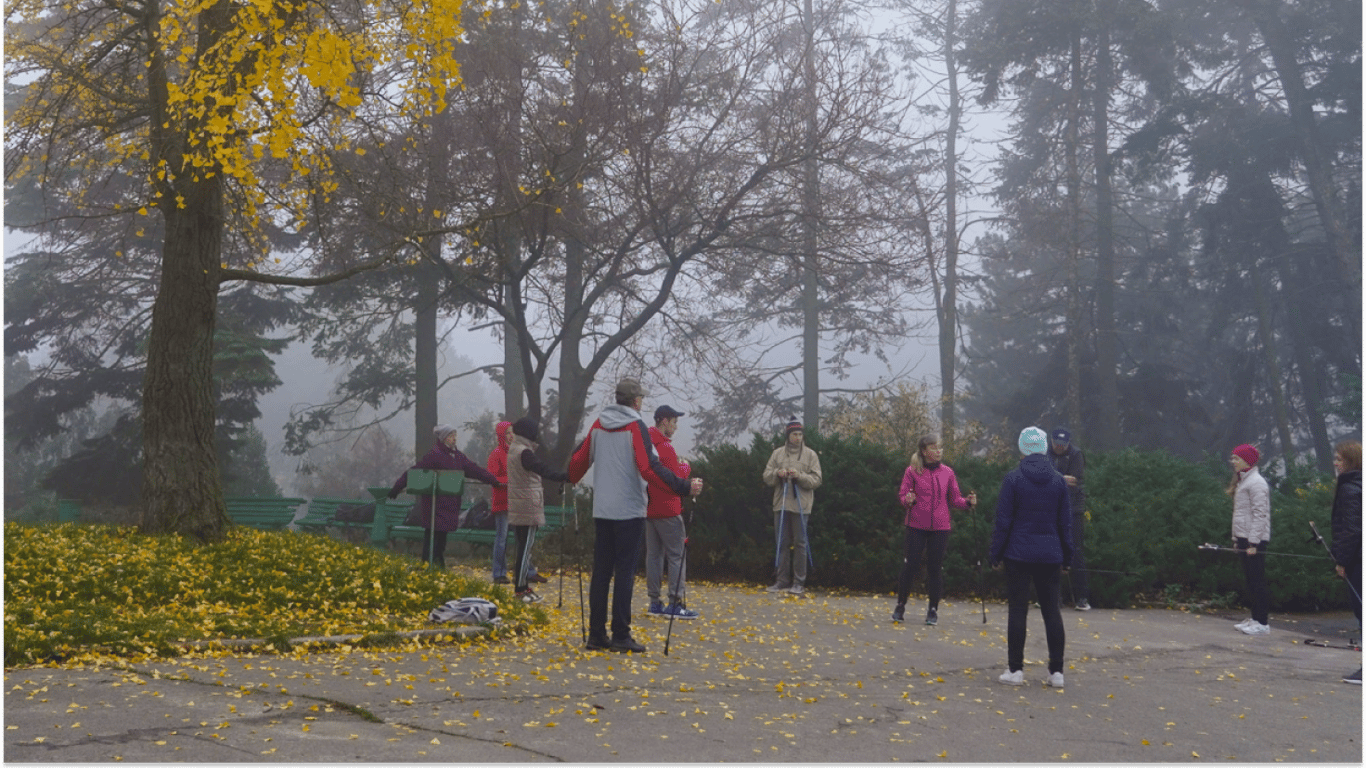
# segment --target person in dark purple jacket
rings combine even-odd
[[[462,500],[462,495],[437,496],[434,526],[431,511],[431,496],[422,495],[404,523],[434,530],[434,534],[423,538],[422,560],[444,568],[444,553],[448,533],[459,528]],[[437,444],[409,469],[460,470],[467,476],[497,487],[505,487],[497,478],[457,449],[457,430],[452,426],[440,425],[433,429]],[[407,487],[408,475],[406,470],[392,486],[388,498],[394,499]]]
[[[1046,685],[1060,689],[1065,684],[1062,672],[1065,636],[1060,609],[1060,578],[1062,569],[1069,568],[1072,560],[1071,518],[1068,486],[1046,456],[1049,436],[1036,426],[1022,430],[1018,443],[1022,458],[1018,467],[1005,476],[999,493],[989,558],[992,568],[1004,565],[1007,578],[1008,604],[1008,670],[999,677],[1000,682],[1012,685],[1023,685],[1023,659],[1030,586],[1034,585],[1045,626],[1049,658]]]

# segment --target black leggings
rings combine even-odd
[[[949,530],[931,531],[907,527],[904,543],[903,563],[899,579],[897,601],[898,605],[904,605],[910,592],[912,581],[918,570],[920,557],[922,550],[927,551],[926,568],[927,572],[926,585],[930,607],[937,607],[942,596],[943,588],[942,567],[947,548]]]
[[[1009,671],[1020,671],[1023,665],[1030,587],[1034,587],[1044,623],[1048,653],[1048,669],[1049,673],[1062,671],[1065,646],[1065,630],[1060,611],[1060,564],[1029,563],[1006,560],[1004,565],[1007,579],[1008,606],[1007,647]]]
[[[1269,607],[1270,599],[1265,574],[1265,548],[1268,542],[1263,541],[1257,544],[1257,555],[1242,555],[1244,573],[1249,596],[1249,605],[1253,619],[1262,624],[1269,623]],[[1244,538],[1236,538],[1236,546],[1240,549],[1246,549],[1249,545],[1248,540]]]

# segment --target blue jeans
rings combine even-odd
[[[492,555],[492,576],[495,580],[501,578],[506,578],[508,574],[506,558],[506,547],[509,527],[508,516],[505,512],[492,515],[495,522],[495,537]],[[529,562],[528,569],[528,576],[536,575],[538,572],[533,562]]]

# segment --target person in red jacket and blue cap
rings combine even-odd
[[[650,602],[649,615],[687,620],[698,618],[699,613],[686,607],[685,600],[686,558],[684,552],[687,540],[686,529],[682,515],[682,498],[652,472],[646,476],[648,487],[648,501],[645,533],[646,543],[646,584]],[[690,477],[691,467],[679,458],[671,440],[677,429],[678,418],[686,414],[663,404],[654,413],[655,426],[649,430],[653,446],[662,464],[680,478],[686,479]],[[661,598],[666,590],[669,598],[667,607]],[[660,584],[667,576],[668,583],[666,589]]]

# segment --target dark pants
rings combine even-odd
[[[1073,509],[1071,533],[1073,548],[1073,552],[1069,577],[1072,598],[1074,603],[1085,601],[1089,603],[1089,588],[1086,569],[1087,565],[1084,546],[1085,534],[1084,500]]]
[[[905,603],[910,592],[912,581],[918,570],[922,550],[927,551],[926,566],[926,585],[930,607],[937,607],[942,596],[943,587],[942,566],[947,548],[949,530],[931,531],[907,527],[904,540],[903,561],[899,579],[897,602],[900,606]]]
[[[639,561],[639,551],[644,531],[645,517],[624,520],[594,519],[595,527],[594,559],[590,588],[590,605],[589,632],[590,638],[606,638],[608,594],[611,587],[611,640],[623,640],[630,636],[631,605],[635,574]]]
[[[1030,585],[1034,586],[1044,623],[1048,650],[1048,669],[1050,673],[1062,671],[1065,646],[1065,633],[1060,608],[1060,564],[1029,563],[1005,560],[1009,606],[1007,638],[1009,671],[1017,671],[1023,668],[1027,616],[1029,607]]]
[[[1265,547],[1268,542],[1259,542],[1256,555],[1242,555],[1243,563],[1243,570],[1249,595],[1249,605],[1253,619],[1262,624],[1267,624],[1269,620],[1269,594],[1265,574]],[[1239,537],[1236,541],[1238,549],[1246,549],[1249,545],[1248,540]]]
[[[530,572],[529,567],[531,550],[535,540],[535,527],[527,525],[515,525],[514,527],[516,542],[516,547],[514,571],[516,591],[524,591],[528,588]]]
[[[437,531],[433,534],[429,532],[423,537],[422,554],[422,561],[430,563],[437,568],[444,568],[444,553],[446,548],[448,532],[444,531]]]

